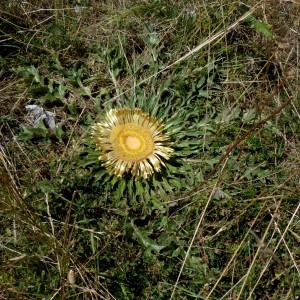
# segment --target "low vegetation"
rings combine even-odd
[[[300,124],[299,63],[300,4],[295,1],[239,1],[177,0],[172,2],[163,0],[81,1],[4,1],[0,5],[0,240],[0,299],[249,299],[297,299],[300,295],[300,196]],[[93,125],[104,120],[108,110],[124,108],[138,108],[161,121],[173,151],[168,160],[164,159],[161,171],[147,178],[134,178],[129,172],[120,177],[112,174],[98,159],[100,154],[93,137]]]

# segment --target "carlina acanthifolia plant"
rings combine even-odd
[[[155,171],[159,173],[164,165],[163,159],[168,160],[174,150],[168,146],[170,143],[168,134],[164,133],[164,125],[161,121],[138,108],[130,109],[125,107],[120,109],[112,109],[107,112],[105,120],[93,126],[93,133],[94,141],[100,153],[99,159],[109,172],[120,177],[129,172],[135,179],[145,178],[146,179],[152,175]]]

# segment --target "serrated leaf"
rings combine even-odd
[[[133,222],[134,221],[131,221],[131,225],[134,230],[134,232],[140,244],[146,248],[150,248],[152,250],[156,252],[160,252],[166,246],[161,246],[155,243],[155,241],[154,241],[147,236],[148,234],[149,233],[144,230],[141,230],[136,227]]]
[[[66,135],[62,128],[61,124],[58,124],[56,125],[54,131],[55,129],[55,134],[57,138],[61,141]]]
[[[39,124],[39,126],[37,127],[30,128],[24,127],[22,128],[23,132],[20,133],[18,137],[19,139],[24,141],[29,140],[33,138],[46,137],[48,134],[48,129],[43,125]],[[42,124],[42,121],[41,122]]]
[[[270,26],[266,23],[260,20],[255,20],[251,25],[252,28],[261,33],[266,37],[269,38],[271,38],[273,35],[272,31],[270,30]]]
[[[252,109],[248,110],[248,111],[244,113],[242,118],[243,122],[249,122],[254,120],[256,115],[256,111],[255,109]]]
[[[121,180],[118,185],[118,187],[116,192],[117,200],[123,199],[121,198],[124,197],[124,192],[126,187],[126,183],[125,180]]]
[[[250,26],[252,28],[258,32],[263,34],[265,37],[270,38],[274,35],[273,34],[271,30],[269,25],[266,23],[262,21],[257,19],[252,15],[249,15],[245,20]]]

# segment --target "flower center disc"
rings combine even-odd
[[[127,145],[129,149],[133,150],[137,150],[136,149],[140,148],[141,144],[141,142],[139,138],[134,136],[128,136],[125,141],[126,141],[126,145]]]
[[[127,123],[121,125],[115,126],[112,130],[110,135],[110,139],[114,153],[119,159],[130,162],[137,162],[148,158],[154,151],[155,146],[153,138],[149,128],[133,123]]]

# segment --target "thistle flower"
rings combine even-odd
[[[125,173],[130,173],[136,179],[142,178],[147,178],[155,172],[161,172],[161,166],[164,165],[163,159],[168,159],[174,150],[167,146],[169,139],[168,135],[163,133],[164,125],[161,121],[143,112],[138,108],[133,109],[123,108],[121,109],[111,109],[107,114],[105,120],[92,126],[93,130],[93,135],[96,146],[101,153],[99,159],[108,170],[118,176],[122,176]]]

